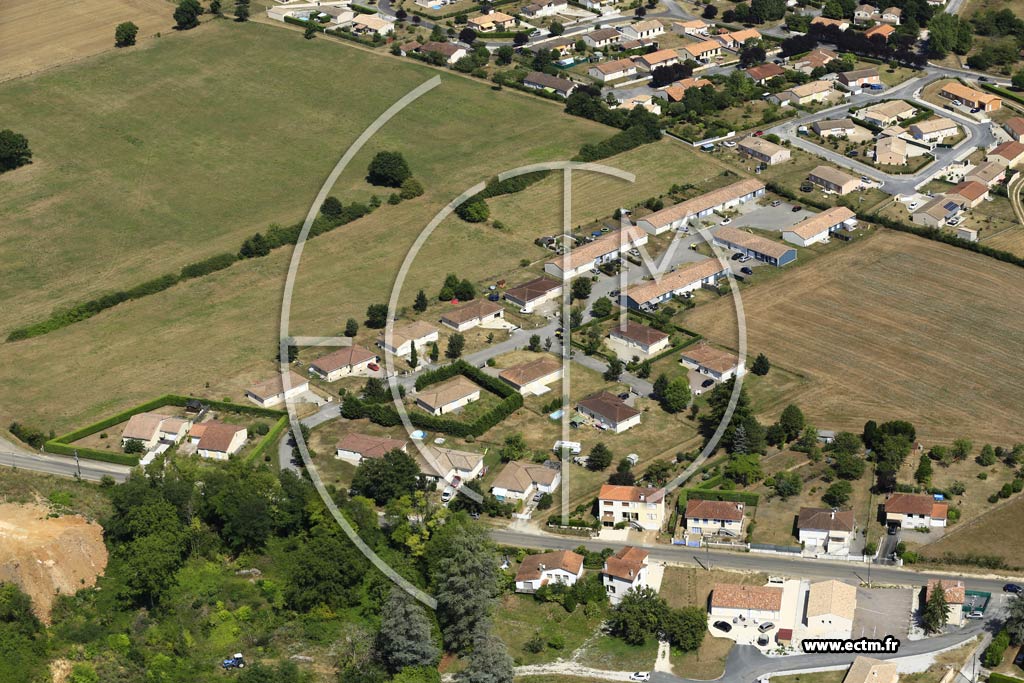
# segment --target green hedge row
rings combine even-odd
[[[992,672],[988,678],[989,683],[1024,683],[1024,680],[1003,674]]]
[[[481,9],[483,2],[466,9],[454,11],[443,14],[430,14],[424,11],[415,9],[409,9],[407,13],[414,14],[429,19],[434,22],[464,14],[468,14]],[[486,4],[494,8],[519,2],[521,0],[495,0]]]
[[[823,210],[832,209],[832,205],[817,200],[810,197],[799,197],[793,192],[773,181],[766,182],[766,189],[768,191],[791,200],[798,201],[802,203]]]
[[[277,443],[289,426],[289,420],[288,415],[283,415],[264,437],[260,440],[245,460],[252,461],[257,459],[264,454],[268,447],[272,446]]]
[[[1024,105],[1024,96],[991,83],[980,83],[982,88],[1000,96],[1011,100]]]
[[[748,506],[757,507],[759,500],[759,495],[754,493],[738,491],[705,490],[699,489],[683,489],[679,498],[679,505],[684,506],[687,499],[737,502],[741,502]]]
[[[487,375],[464,361],[460,360],[436,370],[426,372],[417,379],[417,390],[460,374],[503,398],[496,406],[471,422],[466,422],[442,416],[436,416],[420,411],[407,411],[409,421],[418,428],[461,437],[472,436],[477,438],[495,426],[522,406],[524,401],[521,395],[498,379]],[[348,419],[364,418],[383,426],[399,426],[402,422],[398,411],[393,403],[370,404],[350,394],[344,399],[341,409],[342,416]]]
[[[699,484],[697,488],[702,490],[711,489],[721,484],[725,481],[724,475],[720,474],[708,479]]]
[[[44,450],[49,453],[64,455],[74,455],[75,451],[83,458],[133,466],[138,464],[139,456],[135,454],[112,453],[95,449],[76,447],[69,444],[123,422],[136,414],[154,410],[169,405],[183,407],[193,398],[171,394],[166,394],[107,417],[99,421],[50,440],[45,443]],[[203,403],[217,409],[258,416],[277,418],[279,423],[287,423],[287,413],[251,405],[212,400],[202,400]],[[273,433],[273,429],[256,448],[265,447],[263,443]]]

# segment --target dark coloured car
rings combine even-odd
[[[1003,591],[1012,593],[1017,594],[1021,594],[1024,590],[1019,584],[1012,583],[1008,583],[1003,586]]]
[[[706,379],[701,384],[702,388],[706,388],[711,386],[715,383],[713,379]]]
[[[1017,667],[1024,669],[1024,646],[1022,646],[1018,652],[1013,662]]]
[[[753,273],[752,269],[749,267],[741,267],[741,272],[748,275],[752,275]]]
[[[793,212],[798,212],[802,210],[804,208],[800,205],[794,205],[791,210]]]
[[[809,184],[804,184],[806,185],[801,185],[800,189],[802,192],[809,193],[813,191],[813,186]]]
[[[731,260],[738,260],[744,255],[740,252],[736,252],[731,258]]]
[[[628,399],[630,395],[627,391],[622,393],[618,394],[618,398],[624,401]]]
[[[499,294],[495,293],[492,293],[488,295],[488,300],[493,302],[497,302],[500,298]]]
[[[712,625],[721,631],[726,633],[730,632],[732,628],[731,624],[725,621],[717,621]]]
[[[759,137],[763,136],[764,135],[764,131],[763,130],[759,130],[754,133],[754,136]]]

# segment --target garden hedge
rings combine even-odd
[[[683,506],[688,499],[703,500],[741,502],[748,506],[757,507],[759,500],[759,495],[754,493],[735,491],[703,490],[701,489],[683,489],[679,499],[679,505]]]
[[[256,460],[260,456],[264,454],[268,447],[276,443],[283,435],[289,426],[289,419],[288,415],[283,415],[268,432],[257,444],[246,459],[248,461]]]

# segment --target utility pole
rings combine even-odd
[[[76,478],[80,480],[81,478],[81,473],[79,457],[77,448],[74,451],[74,455],[76,467]]]

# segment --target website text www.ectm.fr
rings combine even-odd
[[[803,651],[808,654],[825,653],[894,653],[898,651],[900,646],[900,640],[888,634],[884,639],[861,638],[857,639],[804,639],[801,643]]]

